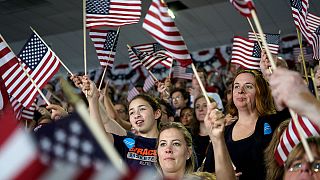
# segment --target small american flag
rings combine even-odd
[[[21,64],[40,89],[46,85],[46,84],[53,76],[59,69],[60,64],[56,56],[53,51],[47,47],[37,35],[33,33],[30,39],[29,39],[19,55],[22,61]],[[1,37],[0,39],[0,65],[1,75],[4,81],[7,88],[9,94],[17,99],[24,107],[28,107],[32,104],[38,93],[36,89],[21,67],[19,62],[16,57]]]
[[[191,80],[193,75],[193,71],[191,67],[190,66],[186,67],[183,67],[178,64],[176,64],[173,66],[172,77],[173,78],[179,78],[184,79]]]
[[[119,34],[117,31],[113,30],[105,30],[91,29],[89,35],[95,46],[99,61],[100,61],[100,65],[102,66],[109,67],[107,66],[113,67],[113,65],[115,58],[116,50]]]
[[[138,23],[141,15],[141,0],[86,0],[86,24],[87,28],[93,28],[103,26],[110,26],[115,27],[132,24]]]
[[[300,31],[303,36],[304,36],[308,43],[312,45],[314,54],[313,57],[315,59],[320,60],[320,34],[319,29],[317,30],[316,28],[315,32],[312,31],[313,27],[311,24],[317,24],[317,20],[312,23],[310,21],[314,20],[313,18],[317,17],[316,16],[312,14],[308,16],[308,12],[309,4],[308,0],[291,0],[290,2],[292,13],[293,18],[296,26]],[[309,18],[309,23],[308,21]]]
[[[291,120],[286,130],[284,131],[276,150],[275,151],[275,158],[280,165],[283,165],[284,163],[287,159],[288,155],[292,150],[300,141],[300,136],[299,136],[297,128],[293,121]],[[316,125],[312,124],[310,120],[305,117],[299,116],[298,114],[298,119],[299,123],[302,128],[304,137],[319,136],[320,131],[319,130]]]
[[[168,68],[171,68],[173,61],[171,54],[167,51],[166,52],[165,48],[158,43],[150,43],[146,44],[143,44],[132,46],[132,48],[141,52],[144,52],[156,58],[155,62],[156,61],[160,61],[158,62]],[[153,62],[152,64],[158,64]],[[146,66],[145,63],[144,65]],[[151,61],[150,59],[149,61]]]
[[[168,14],[168,8],[165,3],[159,0],[153,0],[143,23],[143,28],[172,55],[173,59],[174,59],[180,62],[183,67],[187,66],[193,62],[182,37],[172,18]]]
[[[34,113],[36,109],[36,105],[37,106],[35,102],[32,103],[31,106],[27,107],[23,107],[22,104],[13,97],[11,95],[10,100],[11,104],[13,108],[15,116],[15,119],[22,121],[25,120],[33,120],[34,116]],[[36,102],[36,99],[35,100]]]
[[[280,36],[280,34],[275,34],[266,33],[264,34],[264,38],[265,38],[268,45],[269,49],[272,54],[276,54],[277,55],[279,50]],[[248,36],[249,40],[257,41],[260,41],[261,43],[261,39],[260,34],[256,34],[258,38],[258,40],[257,39],[254,33],[252,32],[248,32]]]
[[[128,91],[127,101],[129,102],[136,96],[140,94],[138,90],[134,87],[132,89]]]
[[[313,60],[313,51],[311,46],[306,46],[308,47],[302,47],[303,52],[305,61],[308,62],[312,62]],[[301,51],[299,47],[295,47],[297,48],[293,48],[293,52],[294,60],[297,62],[299,62],[299,58],[300,54]]]
[[[150,54],[145,52],[141,52],[141,51],[134,48],[133,47],[132,51],[136,54],[140,61],[144,66],[147,70],[151,70],[154,66],[160,63],[161,63],[167,67],[167,68],[171,68],[171,67],[173,60],[172,58],[165,55],[165,51],[164,53],[163,50],[158,51]],[[162,62],[166,62],[167,63],[162,63]],[[171,60],[168,60],[169,59]]]
[[[231,63],[236,64],[238,64],[243,67],[249,69],[260,69],[260,65],[259,65],[261,57],[261,50],[257,42],[239,36],[235,36],[233,40],[233,46],[232,50]]]
[[[254,10],[255,9],[254,4],[252,0],[230,0],[231,3],[240,13],[241,14],[246,17],[251,17],[251,10]]]
[[[149,76],[148,77],[145,81],[144,83],[143,90],[145,92],[147,92],[154,87],[155,83],[155,80],[154,79],[151,75]]]

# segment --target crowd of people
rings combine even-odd
[[[142,92],[128,102],[124,102],[125,97],[114,100],[114,90],[111,83],[106,82],[102,90],[98,90],[97,85],[86,76],[72,76],[70,79],[75,88],[79,89],[82,98],[87,102],[91,120],[99,124],[122,158],[123,162],[131,169],[151,168],[157,170],[160,176],[170,179],[178,179],[198,177],[210,179],[320,179],[320,156],[320,137],[313,137],[308,140],[315,162],[309,162],[301,144],[297,145],[290,153],[285,163],[279,166],[274,159],[274,152],[284,130],[288,125],[290,117],[289,109],[307,118],[320,128],[320,103],[311,92],[302,75],[296,71],[287,69],[285,65],[281,65],[277,69],[269,70],[270,62],[264,53],[260,62],[261,71],[255,70],[245,70],[239,67],[237,73],[228,74],[229,80],[223,88],[212,88],[216,90],[207,93],[210,102],[207,101],[195,77],[190,81],[166,78],[163,82],[157,82],[152,92]],[[41,107],[37,110],[34,123],[30,123],[29,128],[35,132],[47,124],[56,121],[74,111],[73,107],[64,102],[64,97],[59,94],[48,84],[46,88],[54,94],[50,99],[52,105]],[[203,84],[209,89],[207,75],[204,69],[198,67],[198,73]],[[316,90],[320,92],[320,67],[315,67],[315,78]]]

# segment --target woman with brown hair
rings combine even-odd
[[[271,94],[267,81],[265,80],[260,72],[256,70],[243,70],[238,72],[233,81],[232,92],[232,100],[229,105],[227,113],[229,113],[233,116],[237,116],[238,120],[229,125],[225,129],[225,139],[230,156],[236,168],[236,172],[241,173],[240,179],[265,179],[265,172],[266,174],[263,152],[271,140],[273,132],[280,123],[290,116],[289,115],[288,111],[276,113]],[[210,162],[213,156],[213,152],[210,147],[206,158],[205,171],[211,172],[214,170],[212,161]]]

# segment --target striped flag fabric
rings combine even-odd
[[[265,38],[268,45],[269,49],[271,53],[277,55],[279,50],[280,38],[280,34],[274,34],[268,33],[264,33],[264,38]],[[256,36],[255,36],[254,32],[248,32],[248,39],[251,40],[256,41],[260,41],[261,43],[261,39],[260,34],[256,34]],[[255,37],[257,36],[257,38]]]
[[[129,102],[136,96],[140,94],[138,90],[137,91],[136,87],[133,87],[132,89],[128,91],[127,101]]]
[[[128,47],[128,50],[129,58],[132,69],[136,69],[142,65],[141,61],[140,60],[136,54],[131,47]]]
[[[34,114],[37,106],[35,102],[36,102],[36,98],[34,101],[31,105],[32,106],[27,107],[23,107],[21,103],[13,97],[11,95],[10,100],[11,104],[13,108],[15,116],[15,119],[21,121],[25,121],[25,120],[29,121],[34,119]]]
[[[172,76],[172,78],[179,78],[183,79],[192,80],[193,72],[192,68],[190,66],[186,67],[183,67],[177,64],[176,63],[173,67]]]
[[[162,62],[166,62],[165,64],[161,63],[164,65],[168,68],[170,68],[172,64],[173,61],[174,60],[169,57],[164,55],[164,54],[161,50],[150,54],[145,52],[142,52],[134,48],[132,48],[132,50],[137,56],[142,64],[147,70],[151,70],[154,66]],[[172,60],[167,60],[167,59],[171,59]]]
[[[300,142],[300,136],[299,136],[297,128],[293,121],[294,120],[291,120],[286,130],[284,131],[276,150],[275,151],[275,158],[277,162],[281,165],[283,165],[285,161],[286,161],[289,154],[295,146],[296,145]],[[301,116],[298,115],[298,119],[299,123],[302,128],[304,137],[319,136],[320,134],[319,128],[311,122],[308,118]]]
[[[254,4],[252,0],[230,0],[231,4],[236,8],[236,10],[240,12],[240,14],[241,14],[246,17],[251,17],[251,10],[254,10],[255,8]]]
[[[153,0],[151,5],[144,20],[143,24],[143,28],[160,44],[171,54],[174,59],[180,62],[183,67],[185,67],[192,63],[192,60],[187,48],[181,35],[173,20],[168,13],[168,8],[163,1],[159,0]]]
[[[109,67],[113,67],[113,66],[115,59],[117,45],[119,34],[117,31],[113,30],[107,30],[91,29],[89,33],[89,35],[91,39],[94,44],[97,54],[101,66]]]
[[[34,81],[40,89],[46,85],[46,84],[53,76],[59,69],[60,64],[54,52],[50,50],[34,32],[31,37],[27,42],[22,50],[18,56],[23,60],[20,63],[17,58],[2,38],[2,36],[0,40],[0,65],[1,75],[4,81],[7,88],[9,94],[14,97],[25,107],[30,107],[38,93],[36,89],[21,67],[22,66]]]
[[[163,65],[168,68],[171,68],[173,61],[171,54],[167,51],[166,52],[165,48],[158,43],[146,43],[148,44],[143,44],[132,46],[132,48],[138,51],[142,52],[146,52],[146,53],[158,58],[159,58],[159,63]],[[158,63],[153,63],[156,64]]]
[[[309,22],[308,24],[307,20],[308,22],[308,12],[309,4],[308,0],[291,0],[290,2],[292,13],[293,18],[296,26],[297,27],[308,42],[308,43],[312,45],[313,49],[313,54],[314,52],[313,58],[317,60],[320,60],[320,34],[319,29],[314,32],[312,30],[311,31],[312,27],[310,20],[312,20],[310,17],[315,17],[313,14],[309,17]]]
[[[311,31],[312,32],[320,33],[320,17],[313,14],[309,12],[308,11],[307,18],[307,24]]]
[[[86,27],[90,29],[103,26],[108,26],[115,27],[133,24],[138,23],[140,19],[141,13],[141,0],[86,0]]]
[[[260,69],[260,65],[259,65],[261,57],[261,50],[257,42],[239,36],[235,36],[233,39],[233,45],[232,50],[231,63],[240,65],[244,68],[249,69]]]
[[[305,61],[308,62],[312,62],[313,60],[313,51],[311,46],[305,46],[307,47],[302,47],[303,52]],[[299,61],[300,52],[301,52],[299,47],[295,47],[297,48],[293,48],[293,53],[294,59],[296,62],[300,62]]]
[[[14,117],[15,117],[13,108],[10,102],[10,99],[5,86],[3,81],[1,77],[0,78],[0,122],[3,119],[14,119]],[[1,135],[1,130],[0,133]]]
[[[155,84],[155,80],[154,79],[151,75],[149,76],[148,77],[145,81],[144,83],[143,90],[145,92],[147,92],[153,88]]]

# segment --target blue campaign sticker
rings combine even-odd
[[[267,135],[272,133],[272,131],[271,127],[268,123],[264,123],[264,135]]]
[[[135,140],[131,138],[125,138],[123,141],[128,148],[131,149],[133,146],[134,148],[135,142]]]

